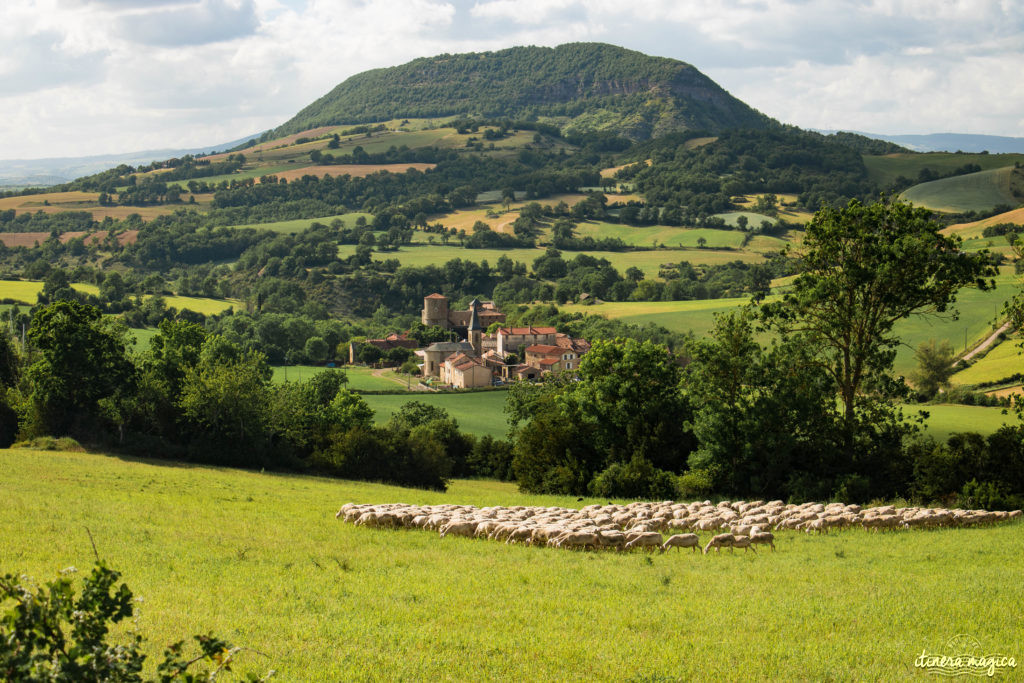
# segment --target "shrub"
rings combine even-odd
[[[146,656],[142,652],[143,637],[138,632],[128,631],[124,636],[127,642],[110,642],[111,627],[133,616],[133,594],[125,583],[116,586],[121,574],[98,562],[83,581],[80,595],[76,596],[69,574],[76,571],[72,568],[62,571],[63,576],[40,587],[21,584],[15,575],[9,574],[0,578],[0,605],[15,603],[0,616],[0,679],[42,681],[143,681],[141,671]],[[209,634],[194,636],[200,649],[199,657],[183,657],[184,640],[170,645],[157,669],[159,681],[213,681],[219,672],[230,670],[233,658],[241,649]],[[187,671],[192,665],[200,662],[214,667],[207,671]],[[248,680],[259,680],[249,673]]]
[[[674,499],[679,492],[675,477],[670,473],[655,468],[648,459],[637,456],[626,463],[614,463],[597,475],[590,484],[591,494],[597,497],[643,499]]]
[[[677,479],[677,484],[679,492],[679,496],[684,499],[708,497],[714,490],[715,481],[718,475],[714,469],[700,469],[698,468],[689,470]]]

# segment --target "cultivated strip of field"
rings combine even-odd
[[[955,633],[970,633],[987,651],[1019,653],[1020,524],[875,535],[859,529],[816,537],[800,532],[777,532],[775,553],[728,553],[700,559],[686,554],[584,554],[401,531],[384,531],[340,523],[333,515],[344,502],[402,501],[415,504],[528,505],[575,507],[602,501],[520,494],[512,483],[456,481],[446,494],[363,483],[62,452],[0,451],[4,503],[0,508],[0,571],[29,575],[42,583],[70,565],[85,573],[94,561],[87,526],[101,555],[142,599],[138,622],[153,660],[168,643],[208,630],[268,656],[241,652],[235,670],[275,671],[281,680],[411,679],[416,680],[554,680],[572,676],[590,680],[648,679],[759,680],[848,678],[889,679],[920,675],[913,663],[922,650],[939,651]]]
[[[346,175],[353,177],[365,177],[374,173],[382,172],[397,173],[404,173],[410,170],[425,171],[435,168],[437,164],[429,163],[399,163],[395,164],[375,164],[321,165],[310,166],[303,168],[294,168],[274,173],[278,179],[284,179],[290,181],[308,175],[319,177],[326,176],[336,177]]]
[[[9,233],[0,232],[0,242],[9,248],[22,247],[32,248],[45,242],[50,238],[51,232],[31,232]],[[101,230],[96,232],[70,231],[62,233],[57,237],[61,244],[66,244],[73,239],[85,238],[84,242],[86,246],[102,244],[107,239],[108,231]],[[127,230],[116,234],[116,238],[121,246],[136,243],[139,230]]]
[[[656,278],[663,264],[685,261],[698,265],[712,265],[740,261],[747,263],[756,263],[764,260],[764,255],[745,250],[741,251],[706,249],[668,249],[616,252],[563,252],[563,258],[572,259],[579,253],[606,259],[622,274],[630,267],[637,267],[649,278]],[[422,267],[429,265],[442,265],[449,260],[458,258],[478,262],[486,260],[492,267],[503,254],[514,261],[531,265],[535,259],[543,255],[546,251],[542,248],[526,249],[468,249],[460,247],[454,240],[451,246],[413,244],[409,246],[404,246],[394,251],[374,252],[373,259],[379,261],[398,259],[402,265]],[[356,245],[341,245],[338,252],[340,257],[345,258],[355,253]]]
[[[996,382],[1020,373],[1024,373],[1024,358],[1021,354],[1020,338],[1012,337],[1000,343],[992,349],[983,357],[974,361],[970,366],[952,376],[951,383],[958,385],[973,385],[985,382]]]
[[[208,209],[212,200],[212,194],[195,194],[196,204],[171,204],[141,207],[131,206],[99,206],[99,192],[72,192],[48,193],[0,198],[0,211],[14,209],[17,215],[40,212],[50,214],[68,211],[84,211],[90,213],[95,221],[108,217],[121,220],[135,213],[145,220],[151,220],[157,216],[170,214],[179,209],[186,208],[201,210]]]
[[[915,204],[937,211],[956,212],[989,210],[998,205],[1003,204],[1014,206],[1019,204],[1020,200],[1014,195],[1011,183],[1014,167],[1011,166],[941,179],[916,185],[904,191],[899,197]]]
[[[1016,209],[974,222],[957,224],[951,225],[941,231],[945,234],[956,234],[966,240],[974,238],[981,238],[986,227],[997,224],[1004,223],[1010,223],[1020,225],[1024,225],[1024,207]]]

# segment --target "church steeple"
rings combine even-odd
[[[470,318],[467,330],[469,339],[468,340],[473,347],[475,355],[478,357],[482,355],[482,328],[479,319],[478,313],[479,301],[474,298],[470,303]]]

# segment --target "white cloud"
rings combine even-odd
[[[349,76],[367,69],[396,65],[420,56],[588,40],[607,42],[689,62],[755,108],[794,125],[894,133],[952,131],[1024,136],[1024,90],[1014,87],[1024,69],[1024,15],[1017,0],[835,0],[828,2],[809,0],[527,0],[5,0],[0,6],[0,102],[6,121],[0,129],[0,158],[32,157],[124,151],[142,147],[193,146],[247,135],[278,124]]]

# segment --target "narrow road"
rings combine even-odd
[[[960,360],[965,361],[969,361],[976,355],[984,351],[994,344],[999,335],[1009,330],[1011,326],[1011,322],[1006,322],[980,344],[961,357]]]

